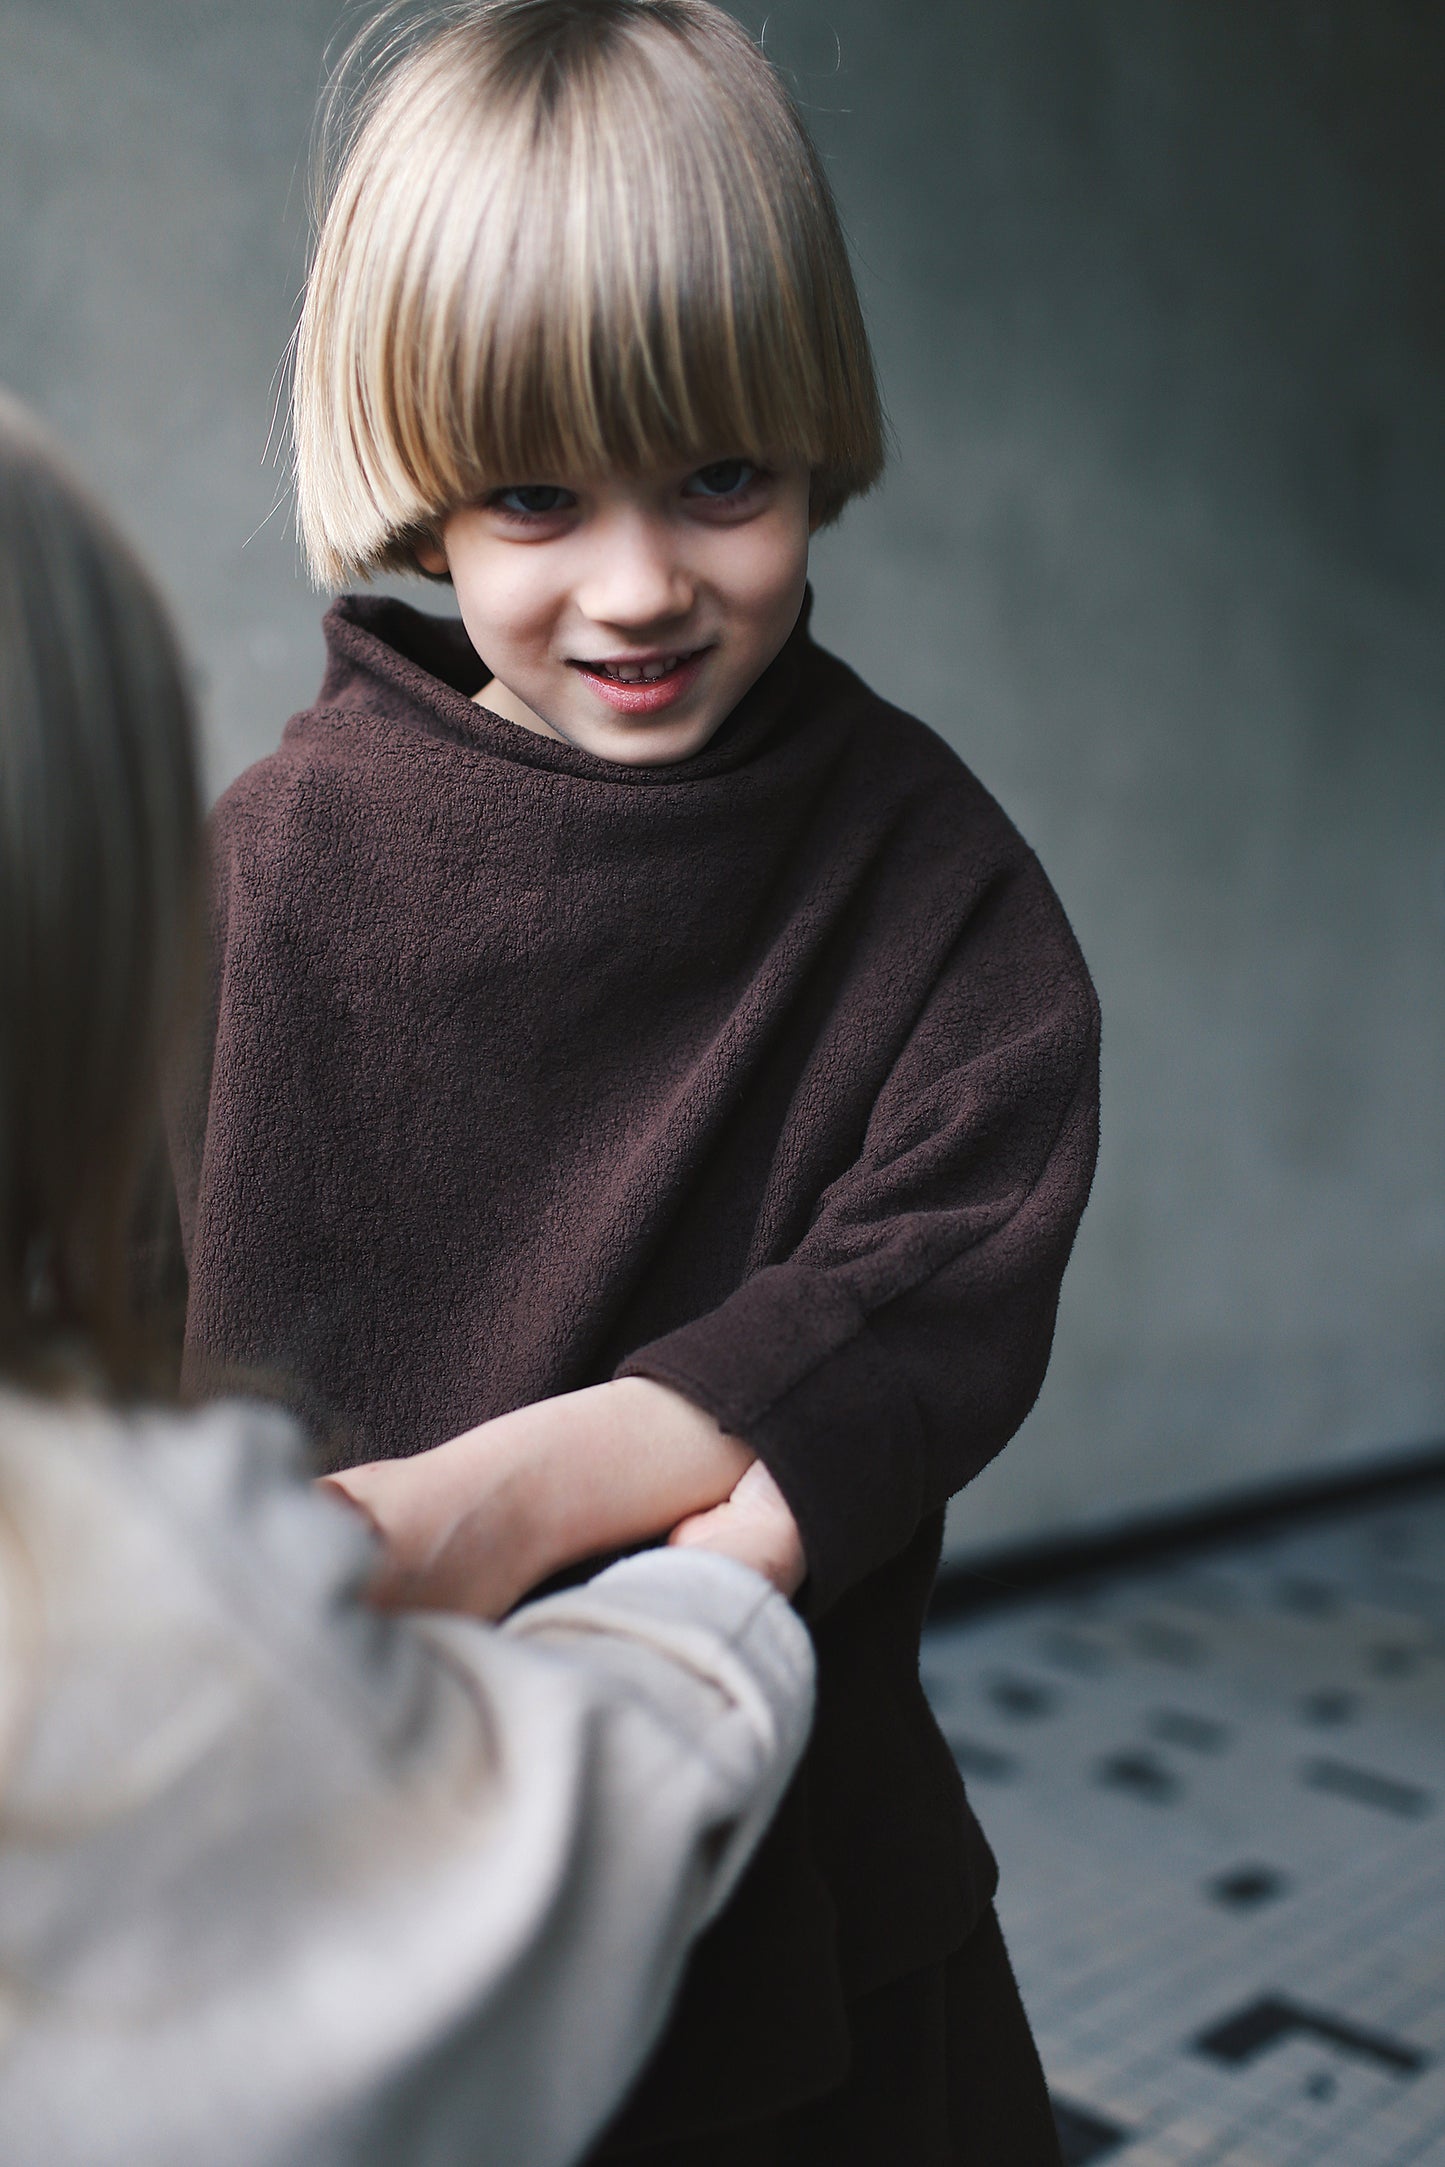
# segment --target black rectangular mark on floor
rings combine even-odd
[[[1128,1639],[1136,1651],[1148,1657],[1179,1667],[1193,1668],[1203,1660],[1206,1646],[1199,1635],[1165,1620],[1147,1617],[1138,1620],[1128,1628]]]
[[[981,1741],[949,1728],[944,1731],[957,1768],[964,1777],[1002,1781],[1012,1778],[1017,1772],[1017,1763],[1012,1757]]]
[[[1042,1682],[1018,1673],[1008,1673],[991,1678],[986,1687],[988,1698],[996,1709],[1011,1719],[1030,1720],[1046,1717],[1054,1711],[1057,1701],[1056,1690]]]
[[[1342,1606],[1341,1596],[1334,1586],[1303,1575],[1282,1577],[1276,1584],[1275,1593],[1279,1606],[1298,1615],[1313,1617],[1331,1617],[1338,1614]]]
[[[1303,1782],[1310,1788],[1407,1819],[1423,1819],[1433,1811],[1435,1802],[1431,1792],[1418,1785],[1390,1777],[1336,1759],[1320,1758],[1306,1763],[1301,1772]]]
[[[1157,1756],[1142,1750],[1127,1750],[1108,1756],[1096,1766],[1095,1780],[1105,1787],[1125,1791],[1152,1804],[1166,1804],[1174,1801],[1179,1789],[1178,1778]]]
[[[1368,1652],[1368,1667],[1373,1675],[1387,1679],[1414,1677],[1420,1668],[1423,1652],[1419,1646],[1410,1643],[1388,1642],[1375,1645]]]
[[[1227,1745],[1230,1735],[1229,1727],[1221,1721],[1183,1710],[1164,1708],[1152,1712],[1147,1719],[1147,1726],[1151,1735],[1162,1743],[1183,1748],[1192,1752],[1211,1754],[1219,1752]]]
[[[1054,2095],[1051,2099],[1064,2167],[1093,2167],[1093,2163],[1103,2161],[1131,2140],[1133,2133],[1089,2110]]]
[[[1265,1865],[1250,1863],[1241,1865],[1211,1879],[1205,1886],[1210,1899],[1224,1908],[1241,1912],[1253,1912],[1280,1898],[1288,1892],[1288,1879],[1277,1870]]]
[[[1300,1704],[1300,1714],[1307,1722],[1324,1727],[1336,1727],[1353,1721],[1360,1711],[1360,1698],[1358,1694],[1342,1689],[1322,1689],[1306,1695]]]
[[[1428,2057],[1414,2045],[1362,2027],[1329,2012],[1312,2009],[1285,1996],[1265,1995],[1218,2021],[1192,2042],[1193,2050],[1228,2067],[1243,2068],[1287,2038],[1306,2036],[1337,2048],[1357,2058],[1370,2061],[1400,2077],[1412,2077],[1427,2065]]]

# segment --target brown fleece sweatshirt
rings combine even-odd
[[[810,1565],[804,1601],[820,1654],[820,1717],[805,1767],[756,1865],[706,1942],[628,2127],[640,2138],[765,2111],[823,2088],[842,2074],[848,1998],[956,1947],[992,1893],[993,1864],[917,1682],[917,1646],[949,1498],[998,1452],[1028,1411],[1046,1369],[1060,1280],[1094,1169],[1098,1009],[1078,948],[1037,861],[988,794],[937,736],[881,700],[799,628],[703,753],[674,768],[623,768],[518,729],[472,701],[488,674],[459,627],[380,598],[345,599],[327,614],[328,668],[318,701],[222,799],[213,818],[215,1010],[205,1061],[174,1097],[173,1141],[191,1277],[187,1360],[197,1381],[231,1368],[266,1372],[329,1439],[332,1464],[415,1451],[518,1405],[626,1372],[673,1384],[761,1453],[796,1513]]]

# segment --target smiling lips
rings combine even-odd
[[[611,707],[627,714],[650,714],[665,708],[681,698],[693,686],[709,649],[703,648],[688,653],[660,655],[640,660],[575,662],[572,666]]]

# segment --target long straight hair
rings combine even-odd
[[[0,1374],[43,1388],[82,1376],[120,1393],[152,1383],[152,1350],[133,1264],[143,1177],[157,1163],[159,1078],[163,1048],[195,960],[199,804],[191,705],[183,667],[164,609],[140,564],[22,408],[0,392]]]

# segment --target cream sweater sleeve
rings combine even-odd
[[[0,1849],[0,2121],[6,2157],[58,2167],[463,2167],[549,2167],[576,2157],[624,2091],[659,2027],[691,1939],[717,1907],[759,1836],[800,1752],[810,1713],[813,1662],[805,1631],[787,1606],[746,1569],[699,1553],[656,1552],[615,1566],[584,1588],[523,1610],[501,1631],[460,1619],[384,1620],[355,1597],[368,1555],[360,1522],[297,1480],[289,1426],[251,1408],[131,1422],[0,1396],[0,1471],[6,1515],[0,1675],[13,1725]]]

